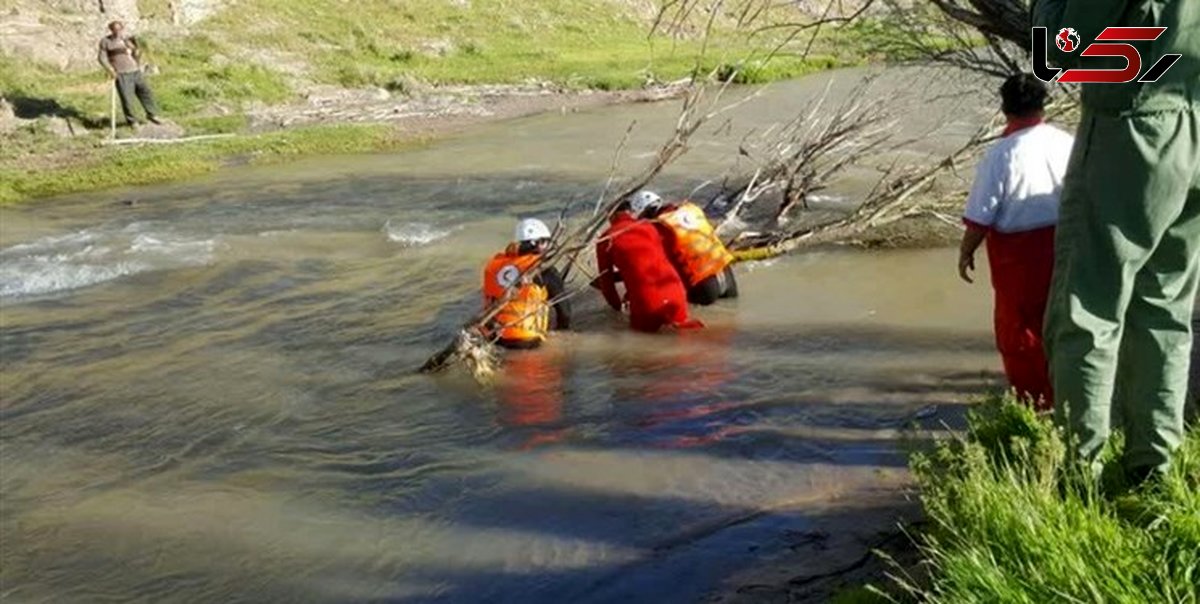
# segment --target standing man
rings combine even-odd
[[[977,168],[977,174],[963,214],[966,231],[962,239],[958,267],[961,278],[971,284],[975,252],[985,240],[994,296],[994,325],[996,345],[1002,357],[1005,374],[1017,396],[1040,410],[1048,410],[1054,401],[1042,339],[1043,323],[1054,260],[1054,239],[1063,179],[1074,142],[1072,136],[1043,122],[1047,87],[1032,75],[1022,74],[1009,77],[1000,88],[1003,111],[1008,120],[1003,139],[992,147]]]
[[[1113,411],[1122,419],[1126,445],[1122,462],[1128,478],[1135,483],[1167,469],[1182,439],[1192,337],[1191,318],[1200,270],[1200,4],[1195,0],[1035,0],[1033,21],[1054,33],[1071,26],[1087,44],[1107,26],[1167,28],[1155,42],[1135,42],[1145,68],[1169,53],[1183,57],[1155,82],[1116,84],[1084,84],[1082,94],[1083,113],[1078,138],[1064,184],[1056,246],[1056,264],[1047,316],[1046,335],[1057,410],[1082,458],[1094,462],[1109,437]],[[1068,66],[1121,68],[1122,60],[1093,62],[1077,53],[1055,53],[1059,63]]]
[[[151,91],[142,72],[140,64],[140,50],[135,39],[124,34],[124,24],[120,21],[112,21],[108,26],[110,34],[100,39],[97,59],[113,79],[118,93],[126,122],[131,127],[138,125],[138,121],[133,112],[133,99],[135,95],[140,102],[146,114],[146,120],[156,124],[162,123],[157,119],[158,110]]]

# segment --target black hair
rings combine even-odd
[[[1044,83],[1031,74],[1022,73],[1008,77],[1000,88],[1003,112],[1007,114],[1020,117],[1027,117],[1044,111],[1048,90]]]

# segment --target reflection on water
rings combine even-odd
[[[590,148],[611,149],[631,114],[658,128],[673,110],[651,106],[522,121],[416,153],[223,173],[217,180],[66,200],[0,213],[0,498],[0,595],[10,601],[304,601],[419,600],[537,602],[626,600],[691,601],[755,559],[749,546],[820,521],[819,505],[837,496],[900,480],[895,431],[915,416],[989,382],[978,370],[996,366],[988,335],[988,296],[954,282],[952,252],[813,253],[741,270],[742,300],[699,311],[709,330],[655,337],[626,333],[597,300],[583,301],[580,331],[558,336],[543,350],[508,355],[500,383],[482,390],[459,373],[427,378],[411,372],[478,305],[478,270],[511,231],[511,216],[593,202],[607,162],[586,175],[560,167],[589,164]],[[773,107],[822,87],[801,83],[768,98]]]

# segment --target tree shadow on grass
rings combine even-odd
[[[87,114],[73,106],[63,105],[58,99],[34,97],[22,95],[16,95],[7,97],[13,107],[14,115],[21,119],[36,119],[46,117],[53,117],[62,118],[80,124],[89,129],[102,128],[106,126],[106,120],[101,117]]]

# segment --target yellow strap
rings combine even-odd
[[[763,246],[765,247],[750,248],[739,250],[731,250],[735,263],[766,260],[782,255],[782,252],[772,246]]]

